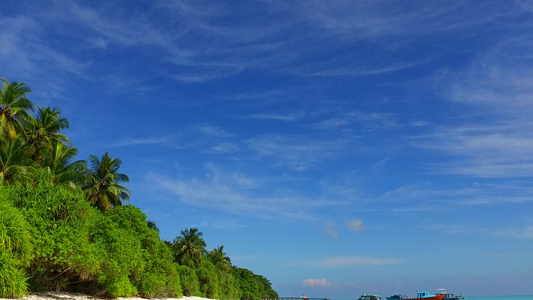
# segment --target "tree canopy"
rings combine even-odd
[[[91,167],[87,172],[86,183],[83,189],[85,190],[89,201],[103,211],[107,210],[111,207],[122,205],[124,201],[128,201],[131,193],[126,187],[119,183],[129,182],[129,178],[126,174],[118,173],[118,171],[122,163],[120,159],[111,157],[107,151],[100,159],[95,155],[90,155],[89,160]]]
[[[4,85],[3,89],[0,88],[0,128],[2,129],[2,133],[13,139],[19,134],[24,133],[23,122],[31,117],[27,110],[33,111],[34,107],[33,103],[27,98],[27,94],[32,90],[23,83],[13,82],[9,83],[7,80],[2,78]]]

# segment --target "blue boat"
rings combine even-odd
[[[426,300],[443,300],[444,296],[445,295],[433,295],[425,291],[418,292],[417,290],[417,297],[415,298],[409,298],[405,299],[404,297],[404,300],[419,300],[421,299]]]

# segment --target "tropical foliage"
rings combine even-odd
[[[52,145],[61,142],[66,142],[70,144],[70,142],[67,137],[58,132],[69,127],[69,123],[67,119],[60,116],[61,112],[58,108],[40,108],[39,106],[37,118],[28,118],[27,122],[25,126],[30,153],[35,162],[40,165],[43,153],[50,152]]]
[[[85,160],[76,160],[78,151],[61,131],[69,127],[69,123],[59,108],[40,107],[29,100],[27,95],[32,91],[24,83],[10,82],[2,78],[3,85],[0,89],[0,298],[19,298],[32,291],[70,291],[110,297],[128,296],[161,297],[199,296],[222,299],[245,299],[276,298],[277,294],[267,279],[248,270],[233,266],[222,245],[208,252],[203,235],[197,228],[186,228],[171,242],[161,240],[158,227],[137,207],[123,204],[128,201],[132,192],[122,184],[129,182],[128,176],[120,172],[122,161],[106,152],[101,156],[92,155],[88,157],[89,167]],[[35,117],[30,113],[36,105],[38,109]]]
[[[5,200],[10,196],[7,194],[0,194],[0,289],[0,298],[11,297],[20,297],[28,291],[27,284],[27,278],[25,274],[24,269],[31,260],[32,252],[31,237],[28,225],[21,212]]]
[[[203,233],[199,232],[197,228],[192,228],[190,229],[186,229],[181,231],[181,236],[178,236],[174,241],[172,245],[175,255],[175,260],[182,265],[185,265],[198,268],[201,264],[203,255],[207,254],[205,249],[206,243],[202,237]]]
[[[120,159],[110,157],[109,153],[106,152],[100,159],[95,155],[90,155],[89,160],[91,165],[91,169],[87,173],[85,186],[83,187],[86,192],[89,201],[103,211],[107,211],[111,207],[122,205],[122,201],[129,201],[129,197],[131,193],[128,189],[119,183],[130,181],[129,180],[128,176],[117,172],[122,163]]]
[[[4,135],[3,137],[0,137],[0,185],[4,184],[7,185],[16,184],[21,185],[28,182],[31,182],[34,177],[35,173],[34,163],[27,154],[27,145],[24,141],[23,137],[19,136],[15,136],[13,139]]]
[[[34,110],[33,103],[27,98],[27,94],[32,90],[23,83],[11,82],[10,84],[7,80],[2,79],[4,86],[3,90],[0,87],[0,127],[2,130],[3,135],[6,135],[10,138],[14,138],[19,134],[24,134],[23,122],[31,118],[27,110]]]

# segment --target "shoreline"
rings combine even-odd
[[[71,293],[61,292],[45,292],[41,293],[31,293],[19,299],[28,300],[108,300],[112,299],[123,300],[145,300],[152,299],[156,300],[160,299],[171,300],[219,300],[215,299],[206,298],[195,296],[185,296],[181,298],[152,298],[130,297],[126,297],[108,298],[93,296],[82,294]],[[11,298],[0,298],[2,300]]]

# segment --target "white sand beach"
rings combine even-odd
[[[104,300],[108,300],[108,298],[104,298],[89,296],[90,295],[68,293],[60,292],[47,292],[45,293],[33,293],[23,297],[22,299],[27,300],[96,300],[100,299]],[[163,300],[161,299],[168,300],[218,300],[216,299],[212,299],[193,296],[192,297],[172,298],[151,298],[157,300]],[[119,297],[115,299],[122,300],[147,300],[147,298],[131,297],[127,298]],[[0,298],[1,299],[7,299],[5,298]]]

